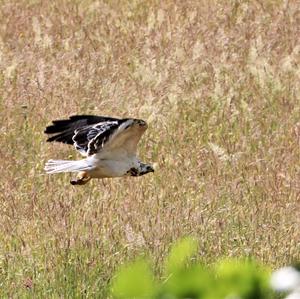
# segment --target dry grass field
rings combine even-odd
[[[157,273],[161,273],[162,263],[173,241],[185,236],[195,237],[199,242],[198,259],[208,264],[223,256],[251,256],[273,268],[300,258],[300,13],[298,0],[235,1],[207,0],[171,1],[141,0],[75,1],[1,0],[0,5],[0,188],[0,298],[108,298],[109,283],[114,272],[122,263],[141,255],[150,256]],[[79,158],[72,147],[46,143],[43,129],[54,119],[82,113],[141,118],[149,121],[149,128],[142,140],[139,153],[142,159],[156,164],[156,172],[139,178],[95,180],[84,186],[75,187],[69,184],[70,174],[49,176],[43,172],[44,162],[51,158]]]

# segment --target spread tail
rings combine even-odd
[[[49,160],[46,164],[44,170],[49,174],[59,173],[66,172],[77,172],[90,170],[90,167],[86,160],[77,160],[79,161],[71,160]]]

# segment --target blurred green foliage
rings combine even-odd
[[[225,259],[218,262],[213,266],[209,268],[192,260],[197,251],[197,244],[195,240],[186,238],[173,245],[165,263],[165,277],[160,281],[156,279],[150,268],[150,263],[142,259],[121,268],[116,274],[111,287],[112,294],[114,298],[146,298],[169,299],[185,298],[194,299],[217,299],[221,298],[250,299],[275,298],[269,287],[269,273],[268,269],[251,260]]]
[[[147,262],[143,260],[139,260],[126,267],[126,266],[120,269],[115,279],[113,289],[114,293],[117,298],[150,298],[155,297],[155,288],[154,279],[149,266]]]

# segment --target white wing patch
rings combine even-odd
[[[137,145],[142,135],[147,129],[147,125],[145,121],[136,119],[131,119],[126,122],[120,126],[106,145],[105,148],[110,151],[118,149],[125,151],[129,154],[136,155]]]

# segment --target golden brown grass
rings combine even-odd
[[[141,254],[148,254],[153,258],[157,271],[172,242],[181,236],[192,235],[200,241],[199,259],[208,264],[221,256],[253,256],[260,261],[275,267],[300,258],[300,163],[300,70],[300,17],[298,1],[207,1],[89,1],[25,1],[3,0],[0,5],[0,115],[1,119],[0,150],[1,189],[0,202],[0,297],[23,297],[30,296],[54,298],[107,297],[107,284],[114,270],[124,261]],[[51,120],[77,113],[84,113],[145,118],[150,124],[141,143],[140,154],[143,160],[159,164],[155,174],[142,177],[95,181],[83,187],[74,187],[69,184],[69,175],[47,176],[43,171],[44,162],[50,158],[76,158],[73,148],[45,143],[44,128]]]

